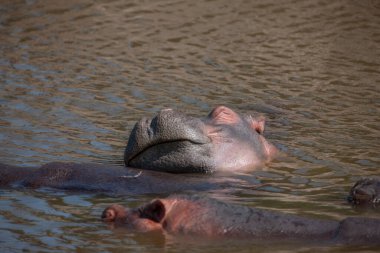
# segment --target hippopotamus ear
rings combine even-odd
[[[212,119],[212,121],[216,124],[234,124],[240,121],[240,116],[235,112],[229,108],[224,106],[219,106],[212,110],[208,116],[208,117]]]
[[[165,216],[166,210],[165,206],[162,202],[161,200],[154,200],[154,201],[148,204],[142,208],[141,213],[141,218],[146,218],[156,222],[160,223]]]
[[[251,123],[250,121],[251,126],[257,133],[262,134],[263,134],[265,126],[265,118],[266,117],[260,116],[256,118],[251,117]]]

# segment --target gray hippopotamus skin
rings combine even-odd
[[[380,205],[380,177],[373,177],[371,178],[365,178],[357,181],[351,189],[348,197],[348,201],[352,203],[353,205],[362,206],[371,206],[376,207]]]
[[[263,135],[265,122],[264,118],[240,115],[229,108],[224,106],[218,106],[210,112],[208,116],[203,118],[192,117],[171,109],[162,110],[152,119],[144,118],[137,122],[132,131],[124,155],[125,165],[137,168],[176,173],[189,173],[200,172],[207,173],[217,171],[232,171],[244,169],[253,169],[272,159],[277,152],[276,148],[265,139]]]
[[[3,164],[0,163],[0,188],[15,187],[23,187],[34,188],[45,187],[57,189],[86,192],[93,192],[114,195],[171,193],[187,191],[203,191],[230,186],[228,179],[222,182],[217,178],[210,176],[174,174],[161,172],[140,170],[118,166],[94,164],[87,164],[52,162],[39,167],[20,167]]]
[[[339,221],[316,219],[309,218],[278,212],[229,204],[203,197],[175,195],[164,199],[157,199],[138,208],[129,209],[116,204],[106,208],[103,212],[101,217],[103,221],[114,225],[145,232],[156,230],[176,235],[187,235],[214,238],[235,238],[240,239],[244,238],[254,242],[269,241],[284,241],[326,243],[351,244],[380,244],[380,219],[352,217]]]

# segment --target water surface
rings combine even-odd
[[[138,118],[151,115],[163,108],[176,108],[193,115],[204,116],[216,105],[226,105],[243,113],[259,113],[267,117],[266,137],[288,155],[288,160],[274,162],[257,171],[233,176],[246,182],[239,191],[212,191],[204,194],[230,202],[316,217],[340,219],[349,215],[379,216],[378,212],[356,210],[346,204],[344,199],[350,186],[359,178],[379,174],[380,154],[380,5],[378,1],[296,1],[242,1],[210,0],[190,1],[86,1],[4,1],[0,5],[0,162],[31,167],[54,161],[95,162],[105,164],[122,164],[122,156],[129,132]],[[130,250],[136,252],[177,251],[206,252],[235,251],[246,252],[302,252],[317,249],[288,245],[260,246],[235,242],[219,243],[196,240],[179,240],[158,234],[148,235],[111,229],[97,219],[104,207],[116,202],[130,206],[138,205],[157,196],[131,196],[115,198],[94,194],[60,192],[48,190],[0,190],[0,248],[9,251],[44,251],[53,252]],[[359,250],[352,247],[321,246],[317,250],[337,252]],[[259,191],[248,188],[258,182],[271,184]],[[370,251],[377,248],[361,248]]]

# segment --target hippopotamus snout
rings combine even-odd
[[[204,132],[204,124],[200,119],[184,115],[184,114],[172,109],[163,109],[156,116],[150,119],[144,118],[137,122],[132,131],[124,155],[125,163],[129,166],[155,170],[175,172],[179,169],[183,172],[194,172],[207,170],[211,170],[209,158],[211,149],[207,146],[211,141]]]
[[[124,158],[125,164],[132,167],[177,173],[196,172],[212,172],[219,169],[229,170],[255,166],[270,159],[275,148],[267,142],[263,136],[264,124],[263,120],[240,115],[225,106],[217,106],[208,116],[201,118],[192,117],[173,109],[164,109],[152,118],[144,118],[137,122],[132,131],[125,151]]]

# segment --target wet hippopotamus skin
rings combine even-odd
[[[370,178],[365,178],[357,181],[351,189],[348,198],[347,198],[349,202],[350,202],[354,205],[361,206],[371,206],[376,207],[380,205],[380,177],[374,177]]]
[[[0,163],[0,186],[18,185],[30,187],[47,187],[72,190],[98,191],[108,193],[126,194],[133,193],[168,193],[185,190],[205,190],[223,187],[223,183],[213,181],[213,179],[207,178],[174,175],[174,173],[205,172],[212,172],[218,170],[227,170],[232,171],[244,168],[253,168],[270,160],[278,150],[263,137],[264,125],[264,119],[240,115],[225,106],[218,106],[207,117],[199,119],[170,109],[163,110],[151,119],[144,118],[137,123],[131,133],[124,156],[127,167],[120,167],[109,165],[67,163],[55,162],[32,168],[12,166]],[[171,175],[162,172],[174,172]]]
[[[125,165],[137,168],[176,173],[190,173],[199,172],[208,173],[216,171],[231,171],[256,168],[274,157],[277,152],[276,148],[263,137],[265,122],[264,118],[240,115],[228,107],[218,106],[210,112],[208,116],[203,118],[192,117],[171,109],[162,110],[154,118],[144,118],[137,122],[132,131],[124,155]]]
[[[326,243],[351,244],[380,244],[380,219],[352,217],[339,221],[316,219],[309,218],[278,212],[229,204],[204,197],[176,195],[164,199],[157,199],[141,207],[130,209],[117,204],[107,207],[102,214],[102,220],[115,226],[146,232],[156,230],[175,235],[187,235],[214,238],[235,238],[240,239],[244,238],[254,242],[268,241],[284,241]]]
[[[73,191],[102,193],[109,195],[149,194],[170,193],[188,191],[204,191],[228,187],[232,187],[233,183],[227,178],[221,181],[216,177],[200,175],[176,174],[129,168],[120,166],[85,163],[70,163],[52,162],[39,167],[20,167],[0,163],[0,188],[15,187],[39,188],[44,187]]]

